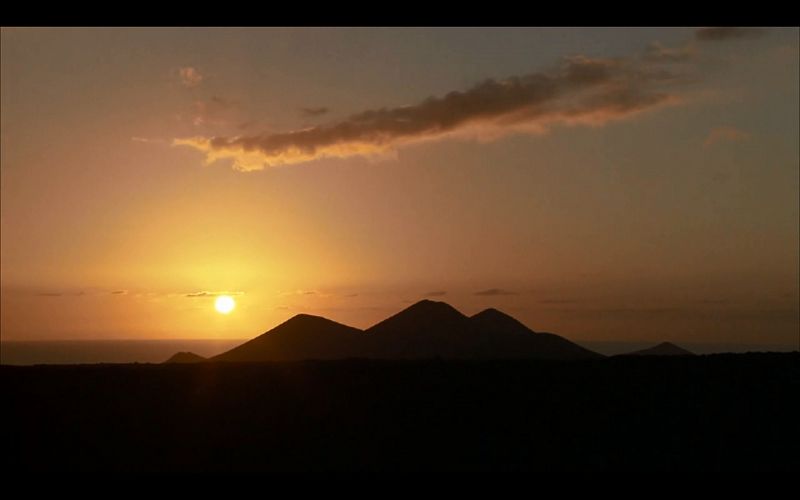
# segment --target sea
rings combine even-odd
[[[248,339],[174,339],[170,340],[92,340],[70,341],[0,341],[0,364],[8,365],[134,363],[162,363],[178,352],[187,351],[206,357],[217,355],[243,343]],[[785,352],[798,350],[798,346],[753,344],[691,343],[675,343],[697,354],[760,352]],[[607,356],[627,353],[651,347],[657,343],[651,342],[586,341],[577,343],[586,348]]]
[[[60,364],[136,363],[162,363],[178,352],[187,351],[206,357],[222,353],[246,341],[248,339],[189,339],[185,340],[91,340],[69,341],[0,341],[0,364],[15,365]]]

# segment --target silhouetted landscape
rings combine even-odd
[[[670,343],[629,355],[604,358],[555,335],[536,333],[494,308],[467,318],[446,303],[424,300],[364,331],[315,316],[299,315],[245,344],[209,359],[182,351],[160,365],[3,366],[4,433],[4,471],[221,472],[396,474],[433,471],[536,472],[584,467],[591,471],[652,470],[728,471],[733,469],[794,470],[798,467],[800,353],[778,353],[696,356]]]
[[[536,333],[515,319],[495,309],[487,309],[469,318],[447,303],[428,300],[421,301],[363,331],[321,317],[300,314],[249,342],[211,358],[214,361],[283,361],[321,359],[369,358],[380,359],[442,358],[457,359],[588,359],[603,357],[556,335],[548,333]]]
[[[668,342],[664,342],[653,347],[628,353],[627,355],[634,356],[678,356],[695,355],[692,352]]]

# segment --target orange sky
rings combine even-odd
[[[793,345],[797,343],[799,184],[798,29],[739,32],[680,29],[295,29],[2,29],[2,214],[2,340],[150,338],[249,338],[302,311],[364,328],[423,297],[447,301],[468,314],[492,306],[513,314],[535,330],[552,331],[574,340],[695,341]],[[233,293],[238,307],[227,317],[214,311],[214,294]]]

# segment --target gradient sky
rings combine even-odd
[[[572,340],[626,340],[797,345],[800,316],[798,301],[800,134],[798,29],[2,29],[2,325],[2,340],[252,337],[303,311],[362,328],[424,298],[444,300],[470,315],[489,306],[509,312],[535,330],[556,332]],[[235,293],[237,309],[226,317],[213,311],[214,294]]]

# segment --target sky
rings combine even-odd
[[[316,314],[363,329],[423,298],[446,301],[468,315],[493,306],[514,316],[536,331],[554,332],[576,341],[712,342],[797,346],[800,327],[799,269],[800,183],[799,29],[795,28],[523,29],[396,28],[310,29],[65,29],[3,28],[2,33],[0,199],[2,340],[252,338],[298,313]],[[237,307],[227,316],[214,311],[214,301],[221,293],[234,297]]]

